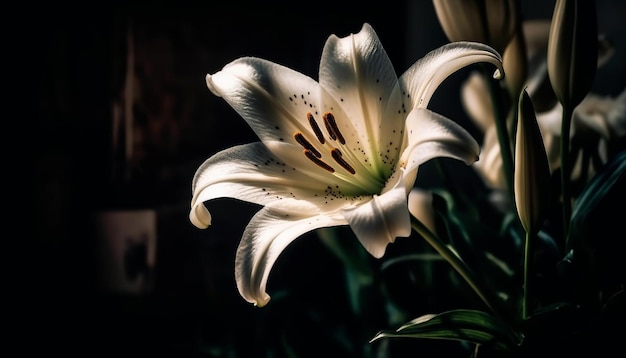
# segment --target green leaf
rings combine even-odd
[[[485,312],[476,310],[457,309],[437,314],[430,314],[419,317],[403,325],[395,331],[387,330],[379,332],[370,342],[384,338],[415,338],[451,340],[471,342],[480,345],[488,345],[497,350],[509,351],[520,345],[523,338],[521,334],[515,331],[503,321]]]

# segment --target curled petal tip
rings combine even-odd
[[[271,298],[268,294],[264,294],[263,297],[259,298],[256,300],[251,300],[250,302],[256,307],[261,308],[267,305],[269,302]]]
[[[222,96],[219,89],[218,88],[214,83],[214,80],[213,75],[209,74],[208,73],[205,77],[205,81],[208,88],[215,96],[220,97]]]
[[[264,307],[269,302],[269,298],[267,301],[259,301],[254,303],[254,306],[260,308]]]
[[[479,156],[478,155],[473,158],[474,159],[469,160],[465,160],[464,163],[469,166],[474,164],[475,163],[479,160]]]
[[[211,224],[211,219],[212,221],[211,215],[207,209],[201,204],[195,207],[189,214],[189,218],[193,225],[200,229],[204,229],[208,228]]]
[[[504,71],[499,70],[501,69],[497,69],[494,71],[493,78],[496,79],[500,80],[504,79]]]

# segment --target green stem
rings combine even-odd
[[[449,262],[452,266],[465,280],[484,302],[493,312],[497,312],[494,302],[488,293],[489,291],[483,290],[471,270],[461,258],[447,246],[419,220],[413,216],[411,218],[412,228],[424,238],[445,260]]]
[[[571,163],[569,159],[570,129],[573,112],[573,108],[567,104],[563,104],[563,109],[561,127],[560,158],[561,160],[561,180],[562,202],[563,224],[563,231],[564,237],[568,237],[571,214],[570,183],[569,179],[571,174]]]
[[[492,100],[497,134],[500,146],[503,165],[503,169],[508,191],[512,199],[513,197],[513,159],[511,143],[506,121],[506,114],[503,107],[502,98],[499,89],[488,71],[485,70],[486,83],[488,83],[489,91]]]
[[[530,292],[531,290],[529,276],[531,275],[532,241],[531,235],[526,231],[525,241],[524,266],[524,278],[523,289],[522,312],[522,319],[524,320],[529,317],[528,313],[529,307]]]

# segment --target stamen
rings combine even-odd
[[[328,117],[328,113],[325,113],[323,116],[323,120],[327,131],[332,140],[337,140],[337,137],[329,121]]]
[[[310,125],[312,128],[318,140],[321,144],[325,144],[325,139],[322,132],[315,119],[313,115],[310,112],[306,114]]]
[[[336,121],[334,115],[330,112],[326,112],[323,116],[326,127],[330,135],[333,140],[339,140],[340,144],[345,144],[345,140],[336,123]]]
[[[301,132],[296,132],[294,135],[294,139],[305,149],[309,150],[314,155],[318,158],[321,158],[321,153],[305,138]]]
[[[342,153],[339,149],[335,148],[331,150],[331,154],[334,160],[341,166],[346,170],[352,174],[356,173],[355,169],[350,166],[342,157]]]
[[[305,149],[304,152],[305,156],[319,166],[324,169],[333,174],[335,170],[329,165],[320,159],[316,156],[309,150]]]

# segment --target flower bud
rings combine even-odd
[[[439,21],[448,39],[453,42],[458,41],[472,41],[484,43],[492,47],[502,55],[516,27],[517,19],[516,1],[512,0],[433,0],[436,13]]]
[[[518,117],[515,150],[514,193],[518,215],[526,232],[533,235],[538,232],[545,219],[548,205],[550,201],[550,168],[541,133],[537,121],[533,105],[527,92],[523,90],[519,99]]]
[[[528,72],[526,86],[534,106],[536,113],[541,113],[552,110],[559,102],[551,85],[547,70],[547,53],[551,21],[542,19],[540,20],[527,20],[522,23],[522,29],[526,46],[528,68]]]
[[[517,99],[525,84],[528,72],[528,67],[524,34],[520,27],[514,34],[511,40],[505,50],[503,56],[503,65],[506,75],[504,80],[510,95],[512,99]]]
[[[557,0],[555,6],[551,24],[548,46],[548,73],[552,87],[559,101],[565,106],[576,107],[589,92],[593,83],[598,62],[598,34],[595,1],[591,0]]]

